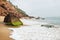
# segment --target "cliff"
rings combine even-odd
[[[28,15],[22,10],[18,8],[11,4],[11,2],[4,0],[0,0],[0,16],[5,16],[10,13],[11,13],[17,17],[19,18],[24,17],[28,17]]]

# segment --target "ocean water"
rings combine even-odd
[[[49,24],[47,23],[42,22],[44,23],[40,22],[39,22],[29,19],[21,19],[19,20],[23,20],[22,21],[25,25],[25,26],[21,26],[18,28],[9,28],[10,30],[14,30],[13,31],[9,37],[16,40],[60,40],[60,27],[56,28],[55,27],[49,28],[40,26],[43,24]],[[27,24],[28,25],[26,25],[26,24]]]
[[[48,17],[50,18],[46,18],[46,21],[53,24],[60,25],[60,17]]]
[[[45,18],[45,20],[38,20],[42,22],[52,23],[50,24],[60,25],[60,17],[49,17]]]

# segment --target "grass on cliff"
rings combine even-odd
[[[9,0],[9,3],[13,6],[14,6],[15,9],[21,14],[25,17],[29,17],[28,16],[25,11],[21,10],[23,9],[18,8],[18,6],[13,5]]]

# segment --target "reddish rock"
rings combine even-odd
[[[11,13],[17,17],[19,17],[17,18],[25,17],[22,13],[18,12],[14,6],[9,2],[4,0],[5,1],[1,0],[0,1],[0,16],[5,16],[10,13]]]

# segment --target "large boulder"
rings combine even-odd
[[[10,13],[11,14],[7,14],[9,15],[5,16],[4,20],[5,24],[10,25],[17,26],[22,25],[24,24],[20,21],[22,20],[19,20],[19,18]]]

